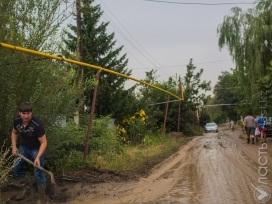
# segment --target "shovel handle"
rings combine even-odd
[[[55,183],[55,180],[52,172],[49,171],[40,166],[35,166],[37,168],[49,174],[51,178],[51,183]],[[21,154],[17,154],[17,156],[29,163],[33,165],[34,166],[34,162],[33,162]]]
[[[39,166],[35,166],[34,163],[35,162],[33,162],[21,154],[17,154],[17,156],[18,156],[22,159],[31,164],[35,167],[43,171],[46,171],[43,167]]]

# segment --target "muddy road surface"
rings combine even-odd
[[[82,182],[66,183],[65,188],[59,189],[63,196],[63,200],[47,199],[48,203],[87,204],[91,203],[100,204],[180,204],[248,204],[263,203],[272,204],[271,192],[272,188],[272,141],[268,139],[266,144],[261,144],[260,140],[257,144],[247,144],[241,129],[237,127],[233,133],[228,125],[224,125],[219,128],[219,133],[207,133],[202,136],[195,137],[177,152],[154,167],[149,175],[143,178],[124,181],[122,180],[92,183],[87,185]]]
[[[243,138],[242,131],[237,128],[234,132],[230,131],[229,125],[225,125],[220,128],[218,133],[208,133],[203,136],[196,137],[183,147],[176,153],[158,165],[153,168],[152,172],[148,177],[129,183],[111,183],[100,186],[86,194],[82,194],[71,201],[67,203],[72,204],[86,203],[107,204],[126,204],[130,203],[137,204],[165,204],[169,203],[186,204],[236,204],[272,203],[271,195],[272,183],[272,141],[267,141],[267,145],[262,145],[260,141],[256,144],[247,144]]]

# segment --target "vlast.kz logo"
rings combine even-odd
[[[255,187],[251,182],[251,184],[254,188],[255,190],[254,195],[256,200],[261,203],[265,203],[270,200],[271,196],[271,192],[270,192],[269,188],[268,188],[265,186],[261,186]]]

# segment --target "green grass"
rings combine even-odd
[[[109,150],[106,155],[100,155],[95,152],[88,155],[86,164],[96,168],[103,169],[116,172],[127,175],[133,172],[141,171],[141,169],[145,167],[149,168],[168,156],[177,151],[180,146],[185,143],[184,138],[175,138],[168,136],[164,137],[147,145],[141,144],[136,146],[132,145],[124,145],[123,149],[123,153],[118,154],[114,151]],[[83,159],[81,158],[73,158],[76,159]],[[74,163],[76,161],[70,161]]]

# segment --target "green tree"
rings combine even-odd
[[[0,119],[1,142],[10,135],[13,117],[18,113],[18,106],[22,101],[27,101],[32,103],[34,107],[34,114],[39,116],[43,121],[46,127],[54,125],[59,121],[67,116],[72,116],[72,111],[75,107],[75,99],[78,94],[74,84],[75,74],[66,63],[60,63],[53,60],[47,59],[16,51],[0,48],[0,91],[1,89],[0,106],[2,112]],[[0,17],[5,20],[0,22],[0,36],[3,41],[15,45],[37,50],[53,53],[57,52],[59,43],[57,39],[57,33],[60,24],[66,18],[59,11],[61,1],[57,0],[48,1],[44,0],[38,1],[31,0],[29,1],[0,1]]]
[[[239,7],[232,8],[232,16],[225,16],[222,24],[218,26],[219,41],[218,42],[220,50],[225,46],[228,48],[230,54],[235,62],[238,75],[238,81],[243,87],[242,91],[244,91],[246,98],[252,105],[254,110],[257,110],[260,105],[259,102],[261,90],[258,87],[257,81],[268,74],[268,70],[272,57],[271,40],[272,42],[272,32],[271,28],[272,24],[271,18],[272,12],[272,0],[260,0],[255,5],[255,7],[244,12]]]
[[[203,73],[203,69],[200,69],[198,73],[197,71],[195,74],[196,66],[193,65],[193,61],[191,58],[187,67],[187,71],[185,76],[183,80],[183,86],[185,90],[185,96],[184,103],[187,103],[188,106],[192,107],[196,106],[201,105],[201,104],[205,97],[205,92],[211,90],[210,83],[212,82],[202,81],[201,82],[201,77]]]
[[[164,119],[166,102],[167,100],[167,94],[164,93],[156,89],[151,88],[147,86],[141,86],[137,95],[137,97],[139,100],[138,105],[139,109],[141,109],[145,110],[148,117],[147,122],[148,129],[154,132],[159,131],[157,130],[162,130]],[[159,77],[156,72],[158,72],[156,70],[152,70],[148,72],[147,72],[144,81],[148,83],[161,88],[167,90],[165,86],[160,82],[158,81],[158,77]]]
[[[82,8],[82,42],[83,46],[82,61],[118,72],[127,75],[131,75],[131,70],[128,70],[127,66],[128,60],[126,54],[120,55],[123,47],[115,48],[116,42],[114,39],[114,33],[107,34],[107,27],[109,23],[100,22],[100,18],[103,13],[100,8],[100,5],[93,6],[93,0],[82,0],[81,6]],[[97,99],[95,110],[96,117],[110,115],[117,119],[134,112],[130,110],[132,109],[134,105],[135,97],[133,93],[134,87],[127,90],[124,89],[124,84],[127,79],[112,74],[101,72],[98,86]],[[68,26],[73,33],[66,31],[66,36],[64,41],[69,51],[68,54],[72,55],[76,49],[77,39],[76,35],[77,28],[72,25]],[[85,90],[85,104],[90,111],[90,108],[93,96],[93,88]],[[88,69],[84,71],[84,79],[87,80],[95,77],[97,71]]]
[[[210,82],[201,81],[202,69],[198,72],[194,73],[196,68],[193,63],[191,58],[187,66],[187,70],[186,74],[182,80],[185,91],[185,95],[184,100],[181,104],[181,109],[180,130],[185,133],[189,133],[193,128],[191,128],[193,124],[197,124],[198,121],[196,117],[195,112],[202,103],[205,97],[205,92],[211,89]],[[141,87],[139,92],[139,96],[141,107],[146,108],[148,117],[148,124],[152,126],[148,128],[154,131],[159,128],[163,128],[165,112],[166,108],[167,96],[166,94],[160,91],[152,89],[148,87]],[[150,83],[170,92],[177,95],[179,94],[178,88],[179,86],[179,81],[173,77],[169,77],[167,81],[159,82],[155,71],[151,70],[150,72],[146,72],[146,77],[144,81]],[[167,125],[167,132],[173,131],[177,131],[178,119],[178,115],[179,105],[178,101],[172,100],[170,96],[170,101],[168,109]]]
[[[261,112],[271,117],[272,103],[271,104],[272,96],[272,82],[271,84],[272,78],[272,61],[269,69],[268,72],[269,73],[265,76],[260,78],[257,83],[258,83],[258,87],[260,91],[261,90],[259,102],[259,109],[258,113],[262,113]]]
[[[210,85],[211,81],[201,81],[201,77],[203,73],[203,69],[201,69],[197,72],[195,72],[196,68],[193,63],[193,59],[190,59],[189,63],[187,66],[187,71],[182,81],[185,92],[184,100],[182,104],[181,112],[183,116],[180,125],[181,123],[181,130],[182,128],[186,134],[190,131],[190,126],[194,124],[195,126],[197,123],[197,119],[195,113],[202,104],[203,106],[203,99],[204,101],[206,95],[206,91],[210,91],[211,89]]]
[[[206,96],[203,100],[203,105],[200,110],[200,124],[202,127],[207,123],[212,121],[213,120],[212,115],[212,114],[214,107],[210,105],[214,105],[214,98],[210,95]],[[220,110],[216,111],[217,112]]]
[[[247,111],[248,107],[246,106],[250,104],[245,105],[246,99],[245,100],[245,95],[243,91],[243,87],[240,84],[238,80],[238,74],[236,70],[231,69],[231,72],[223,72],[221,73],[223,74],[218,77],[218,81],[214,88],[215,102],[217,104],[232,104],[230,105],[226,105],[220,106],[222,113],[222,118],[228,119],[236,121],[238,115],[245,115],[245,114],[248,110]]]

